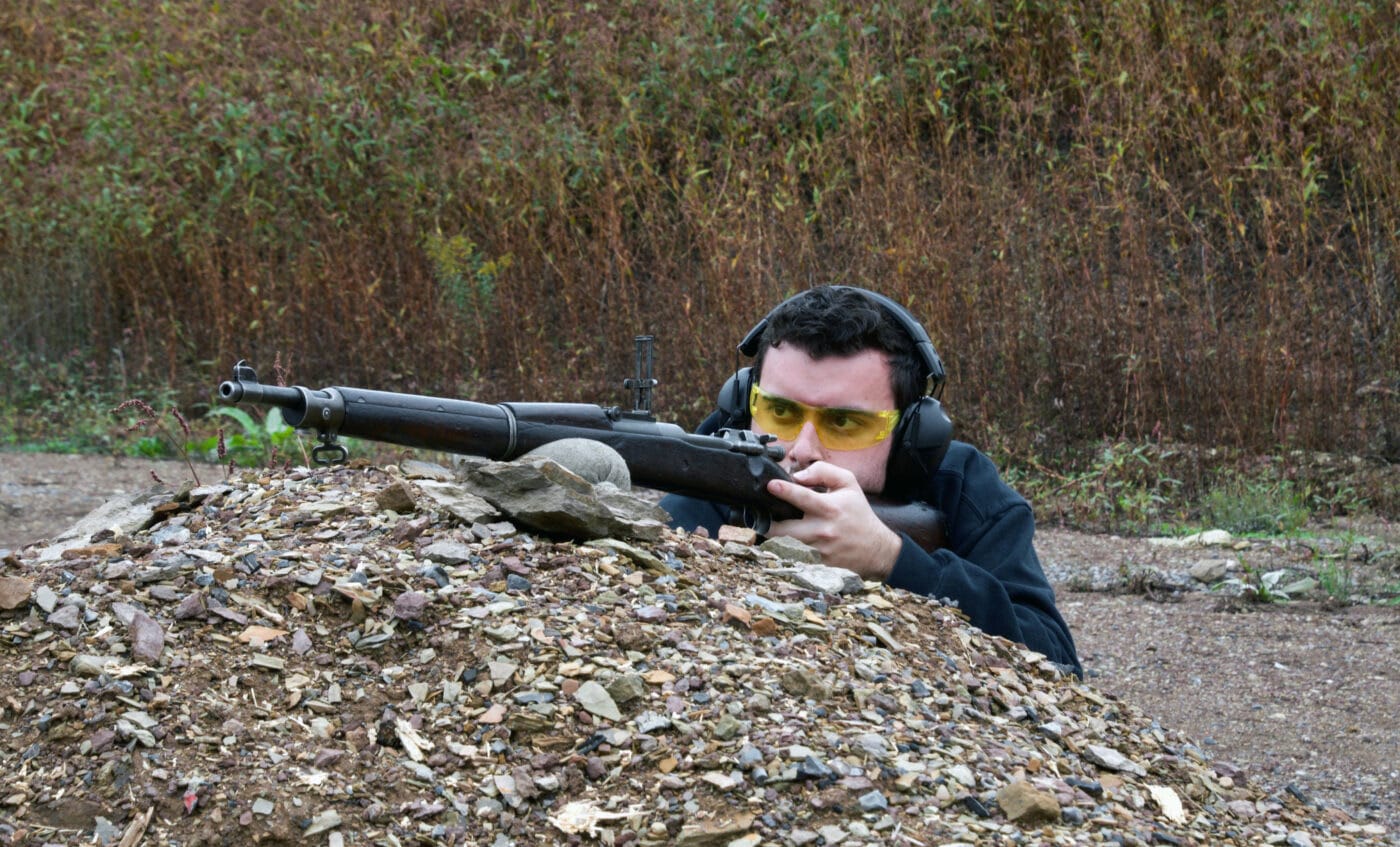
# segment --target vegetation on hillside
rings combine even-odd
[[[147,391],[197,413],[237,358],[286,363],[292,380],[499,399],[618,400],[635,333],[658,335],[662,413],[692,425],[735,362],[734,342],[779,298],[816,283],[872,286],[908,304],[928,326],[951,371],[946,401],[963,435],[1022,465],[1093,474],[1102,438],[1130,445],[1196,444],[1270,453],[1301,447],[1400,458],[1400,289],[1400,120],[1400,23],[1392,2],[1183,3],[987,0],[615,2],[233,2],[218,4],[20,0],[0,8],[0,327],[8,369],[0,405],[24,411],[71,393]],[[43,386],[64,363],[80,363],[56,392]]]

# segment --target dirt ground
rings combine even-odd
[[[1350,576],[1362,592],[1400,584],[1400,524],[1372,521],[1318,528],[1308,543],[1252,542],[1237,548],[1170,547],[1133,539],[1042,529],[1037,544],[1092,684],[1153,716],[1165,727],[1195,737],[1210,758],[1231,763],[1271,790],[1299,794],[1345,811],[1358,821],[1385,824],[1390,842],[1400,844],[1400,605],[1325,603],[1319,590],[1285,604],[1248,603],[1209,590],[1188,575],[1191,568],[1212,560],[1238,577],[1241,562],[1261,573],[1286,568],[1295,576],[1316,576],[1323,571]],[[191,475],[183,464],[105,457],[4,453],[0,455],[0,554],[56,534],[111,497],[150,486],[153,475],[174,486]],[[197,467],[203,483],[222,478],[219,468]]]

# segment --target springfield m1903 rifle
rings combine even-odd
[[[312,450],[313,460],[325,464],[346,460],[349,452],[336,440],[340,435],[507,461],[545,444],[571,437],[606,443],[623,458],[636,485],[728,504],[733,510],[730,521],[766,533],[772,521],[800,518],[797,508],[767,493],[769,480],[790,478],[778,463],[785,452],[768,437],[745,430],[722,429],[715,435],[691,434],[675,424],[659,422],[652,413],[652,336],[637,336],[637,376],[623,382],[633,393],[633,410],[579,403],[517,402],[495,404],[340,386],[318,389],[263,385],[246,360],[235,364],[233,378],[218,385],[219,402],[228,405],[247,403],[280,407],[287,424],[302,430],[314,430],[321,444]],[[894,503],[871,497],[872,508],[884,523],[931,551],[945,545],[942,514],[925,503]]]

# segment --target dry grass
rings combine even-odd
[[[1097,438],[1171,438],[1251,449],[1385,450],[1400,409],[1399,191],[1400,28],[1394,4],[1305,0],[1295,3],[891,2],[873,11],[830,0],[795,5],[764,2],[553,4],[481,2],[163,4],[21,0],[0,10],[0,327],[12,361],[51,361],[74,350],[131,383],[179,385],[187,405],[201,402],[237,357],[288,362],[295,380],[508,398],[610,399],[629,368],[633,333],[659,335],[663,410],[687,424],[698,420],[733,361],[732,343],[778,298],[817,282],[874,286],[908,303],[929,326],[952,371],[947,400],[964,436],[1042,460]]]

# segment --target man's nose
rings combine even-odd
[[[803,425],[788,451],[788,455],[797,469],[804,468],[824,458],[823,451],[815,426],[808,420]]]

